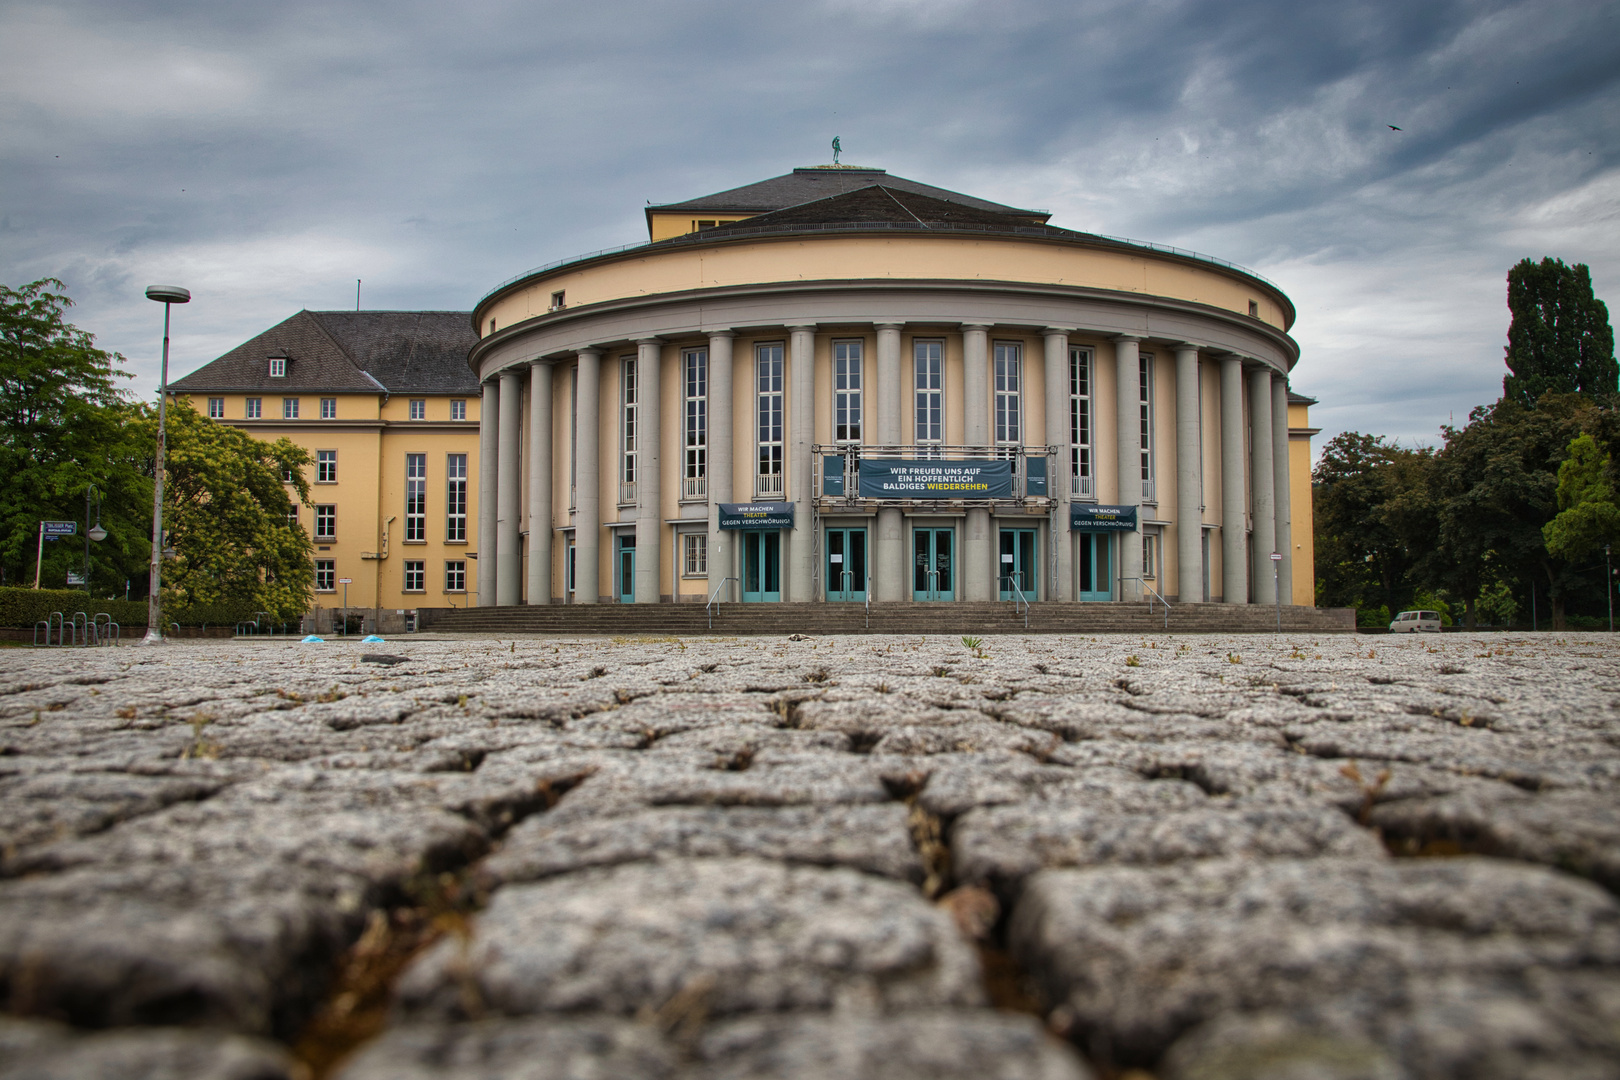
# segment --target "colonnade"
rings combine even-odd
[[[1206,593],[1203,530],[1219,530],[1222,556],[1221,598],[1230,603],[1293,603],[1286,377],[1268,364],[1187,343],[1169,343],[1174,355],[1175,484],[1173,496],[1161,501],[1173,507],[1180,599],[1197,601]],[[552,602],[553,533],[564,525],[551,520],[554,484],[564,481],[553,466],[553,366],[574,366],[573,531],[577,604],[598,602],[601,527],[601,364],[605,346],[503,369],[483,382],[480,439],[478,604],[484,606],[519,604],[525,575],[529,603]],[[812,445],[815,440],[814,323],[787,324],[786,494],[795,507],[795,524],[784,560],[788,599],[812,598]],[[636,338],[638,467],[635,489],[635,603],[659,602],[665,523],[661,511],[662,476],[680,477],[681,460],[660,460],[662,338]],[[719,503],[739,502],[732,489],[736,429],[731,407],[735,332],[708,333],[707,486],[708,579],[715,586],[736,569],[730,537],[719,528]],[[1069,532],[1069,344],[1073,329],[1044,328],[1045,441],[1059,446],[1058,469],[1050,479],[1055,575],[1049,598],[1073,600],[1074,551]],[[1112,335],[1115,394],[1112,425],[1116,460],[1117,505],[1136,508],[1139,521],[1145,504],[1141,459],[1140,336]],[[903,322],[875,322],[875,378],[866,382],[865,417],[875,445],[900,445],[908,387],[902,355]],[[963,444],[992,447],[990,325],[961,323]],[[873,598],[881,602],[905,599],[908,566],[903,511],[897,505],[879,505],[873,524]],[[990,599],[994,594],[994,524],[988,507],[967,507],[959,562],[964,599]],[[1203,423],[1200,373],[1205,362],[1218,367],[1221,500],[1219,521],[1210,521],[1203,500]],[[1120,599],[1143,598],[1143,547],[1136,533],[1118,544]],[[527,566],[521,554],[522,406],[525,378],[529,397],[527,457]]]

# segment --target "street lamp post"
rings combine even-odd
[[[90,544],[92,540],[98,543],[104,540],[108,534],[99,523],[99,512],[101,508],[101,493],[93,482],[88,485],[86,492],[86,527],[84,551],[84,564],[83,581],[87,594],[91,594],[90,577]],[[91,519],[91,498],[94,492],[96,516],[93,525]]]
[[[162,643],[160,596],[163,537],[162,518],[166,435],[165,431],[170,318],[172,304],[189,302],[191,296],[187,289],[176,286],[149,286],[146,290],[147,298],[165,304],[164,332],[160,380],[159,415],[154,478],[154,517],[149,582],[148,623],[147,632],[142,644],[153,645]]]

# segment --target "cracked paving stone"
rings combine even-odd
[[[474,1077],[519,1080],[678,1080],[679,1053],[650,1025],[612,1017],[572,1016],[565,1018],[496,1019],[457,1024],[417,1023],[392,1029],[366,1047],[338,1073],[338,1080],[469,1080]]]
[[[1469,1078],[1477,1047],[1499,1045],[1492,1030],[1510,1016],[1553,1067],[1620,1053],[1620,904],[1597,886],[1535,867],[1481,858],[1435,860],[1223,860],[1152,869],[1129,867],[1041,871],[1026,881],[1009,929],[1013,948],[1055,1002],[1061,1003],[1082,1046],[1123,1063],[1151,1063],[1188,1030],[1228,1014],[1285,1010],[1342,1014],[1391,1052],[1415,1076]]]
[[[905,884],[847,870],[792,866],[755,859],[695,859],[588,870],[534,884],[509,885],[496,892],[468,942],[443,941],[412,966],[400,983],[401,1001],[411,1015],[459,1017],[473,1004],[506,1016],[587,1010],[626,1015],[664,1006],[679,993],[697,994],[710,1016],[760,1010],[827,1009],[847,993],[869,993],[882,1009],[983,1003],[978,958],[946,914]]]
[[[297,1068],[284,1048],[263,1040],[235,1034],[163,1027],[87,1032],[51,1022],[22,1020],[0,1016],[0,1080],[283,1080],[294,1080]]]

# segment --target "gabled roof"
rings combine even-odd
[[[893,190],[922,195],[981,210],[1017,215],[1041,223],[1051,216],[1044,211],[1019,209],[888,174],[883,169],[848,166],[822,166],[795,169],[789,174],[687,201],[646,207],[649,219],[654,212],[687,212],[761,214],[880,184]]]
[[[883,184],[870,186],[705,229],[699,234],[705,239],[764,228],[799,225],[827,225],[880,222],[921,229],[962,225],[1004,227],[1022,226],[1057,230],[1043,224],[1045,215],[1030,215],[1023,212],[984,209],[895,188]]]
[[[314,312],[305,309],[170,385],[179,392],[233,391],[302,392],[476,393],[479,384],[467,365],[467,356],[476,339],[468,312],[421,312],[359,311]],[[287,356],[287,376],[270,377],[268,358],[276,354]]]

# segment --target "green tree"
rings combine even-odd
[[[312,598],[313,568],[311,540],[293,516],[295,505],[286,488],[291,483],[300,501],[308,502],[309,488],[304,469],[311,461],[308,452],[285,438],[267,444],[236,428],[207,420],[187,403],[177,402],[168,409],[165,502],[165,526],[174,555],[164,561],[164,610],[177,612],[203,605],[219,605],[247,613],[267,610],[275,621],[292,620],[307,610]],[[155,439],[155,420],[149,420],[146,438]]]
[[[1604,545],[1620,541],[1620,506],[1616,506],[1611,459],[1591,434],[1582,434],[1569,444],[1569,455],[1559,467],[1556,496],[1559,514],[1542,528],[1544,540],[1549,553],[1567,560],[1578,560],[1593,554]]]
[[[1427,450],[1407,450],[1379,436],[1344,431],[1327,444],[1312,474],[1318,603],[1327,606],[1352,606],[1370,613],[1382,608],[1395,612],[1409,603],[1413,594],[1412,569],[1427,546],[1425,532],[1432,532],[1432,509],[1428,504],[1426,475],[1433,455]]]
[[[0,584],[32,585],[40,519],[83,520],[87,488],[93,483],[101,495],[101,523],[110,536],[92,546],[92,591],[102,595],[122,593],[127,579],[143,595],[151,519],[151,447],[141,444],[139,424],[147,410],[129,401],[118,385],[123,357],[97,348],[92,335],[67,323],[63,315],[72,302],[60,280],[47,278],[13,289],[0,284],[0,473],[8,481],[0,487]],[[45,543],[41,581],[61,588],[67,571],[81,569],[84,553],[82,537],[69,542]]]
[[[1561,260],[1545,258],[1538,264],[1524,258],[1508,274],[1508,304],[1512,315],[1505,358],[1510,374],[1504,379],[1504,398],[1532,408],[1547,393],[1615,394],[1620,373],[1614,354],[1613,334],[1605,304],[1595,298],[1587,265],[1566,266]]]

